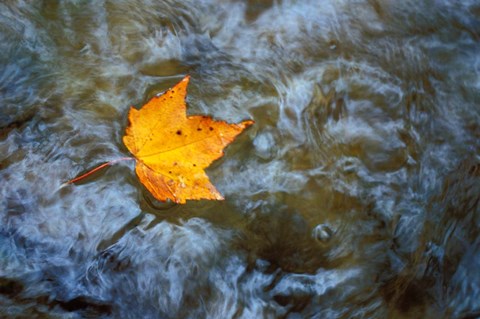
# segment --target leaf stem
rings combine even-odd
[[[135,158],[131,157],[122,157],[102,164],[89,171],[85,173],[66,182],[65,184],[72,184],[77,182],[87,177],[104,168],[108,166],[110,166],[122,161],[132,160],[136,160]]]

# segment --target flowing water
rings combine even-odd
[[[82,1],[3,1],[0,5],[0,318],[480,318],[480,3],[475,0],[321,0]],[[209,177],[227,199],[219,202],[191,201],[184,205],[157,202],[138,181],[131,162],[116,165],[79,184],[59,187],[67,180],[106,161],[129,155],[122,141],[130,105],[138,107],[188,74],[192,76],[187,100],[190,114],[204,114],[232,122],[253,118],[257,122],[228,147],[225,156],[208,169]]]

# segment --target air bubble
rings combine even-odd
[[[318,225],[313,229],[312,234],[313,238],[323,243],[326,243],[330,241],[333,236],[333,232],[331,228],[327,225],[325,224],[321,224],[319,225]]]

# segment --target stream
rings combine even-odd
[[[475,0],[190,0],[48,1],[4,0],[0,5],[0,318],[189,318],[248,319],[447,318],[480,319],[480,3]],[[158,202],[138,180],[132,160],[118,163],[73,186],[64,182],[107,161],[131,155],[122,142],[130,106],[138,108],[182,79],[190,74],[187,101],[189,114],[201,114],[234,123],[249,119],[256,122],[227,147],[225,155],[206,170],[210,179],[226,199],[222,201],[189,201],[184,205]]]

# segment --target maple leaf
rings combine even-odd
[[[155,96],[140,109],[130,108],[128,117],[129,121],[123,141],[136,160],[136,173],[140,181],[152,194],[155,198],[161,201],[171,200],[177,203],[184,203],[188,200],[208,199],[213,200],[223,200],[222,196],[210,181],[204,170],[215,160],[223,156],[223,149],[228,145],[246,128],[254,123],[251,119],[237,124],[232,124],[222,121],[215,120],[210,117],[197,115],[187,116],[185,98],[190,76],[186,76],[176,85],[159,96]],[[86,177],[96,171],[119,161],[133,159],[127,157],[103,164],[89,172],[68,182],[74,183]]]
[[[123,140],[126,146],[137,160],[136,172],[141,182],[158,200],[163,201],[169,199],[177,203],[184,203],[188,199],[206,199],[223,200],[222,196],[210,181],[204,170],[215,160],[223,156],[223,149],[229,144],[247,127],[254,123],[250,119],[237,124],[232,124],[222,121],[218,121],[206,116],[187,116],[185,98],[190,76],[186,76],[175,86],[159,96],[154,97],[139,110],[131,107],[129,113],[129,123]]]

